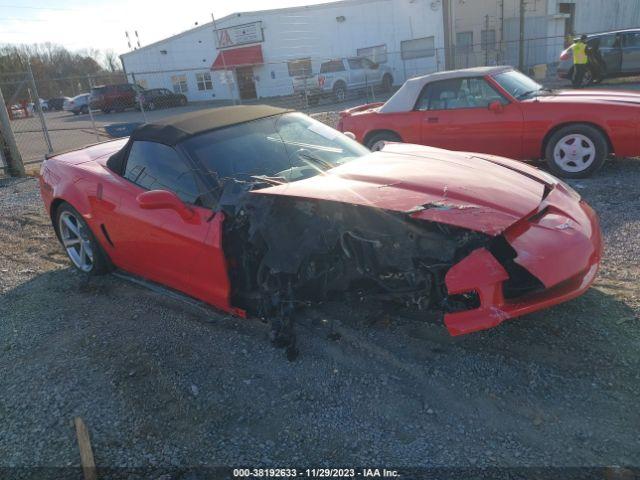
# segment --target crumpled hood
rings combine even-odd
[[[591,103],[600,104],[604,103],[611,104],[623,104],[640,105],[640,93],[636,92],[619,90],[591,89],[586,89],[582,90],[561,90],[555,91],[551,94],[547,95],[541,95],[532,100],[544,102]]]
[[[383,151],[370,154],[330,170],[325,174],[291,183],[253,191],[258,194],[277,195],[342,202],[408,213],[414,218],[438,222],[496,235],[536,210],[544,196],[546,188],[552,186],[554,178],[522,163],[498,157],[451,151],[409,144],[388,144]]]

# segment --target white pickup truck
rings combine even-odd
[[[313,105],[317,104],[320,98],[332,96],[337,103],[345,100],[348,91],[360,90],[372,87],[381,87],[385,91],[390,91],[393,84],[393,76],[389,67],[379,65],[364,57],[351,57],[349,58],[337,59],[324,62],[320,65],[320,73],[316,75],[293,77],[293,84],[294,94],[298,94],[306,98],[309,104]]]

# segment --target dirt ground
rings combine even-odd
[[[325,305],[300,313],[297,332],[301,356],[292,364],[268,342],[268,326],[257,320],[242,320],[203,309],[112,275],[88,279],[70,268],[41,204],[35,179],[0,181],[0,468],[78,466],[79,460],[72,420],[80,415],[89,426],[98,467],[132,467],[167,468],[203,465],[265,466],[345,466],[362,465],[486,467],[640,465],[640,285],[640,160],[612,160],[594,178],[571,183],[600,214],[607,249],[597,283],[582,297],[551,309],[508,322],[493,330],[456,338],[448,337],[437,318],[410,318],[382,305]]]

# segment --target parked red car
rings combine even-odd
[[[104,273],[114,266],[181,291],[225,311],[244,316],[248,313],[273,319],[280,332],[289,332],[291,315],[298,304],[337,297],[381,298],[420,308],[445,310],[444,322],[451,334],[458,335],[493,327],[506,320],[574,298],[584,292],[594,280],[601,254],[601,237],[596,214],[569,186],[539,170],[513,160],[398,143],[373,153],[341,133],[302,114],[268,106],[242,106],[199,111],[140,126],[129,138],[102,143],[49,158],[43,163],[40,179],[41,193],[57,235],[74,265],[84,273]]]
[[[108,113],[112,111],[122,111],[128,108],[139,108],[137,97],[145,90],[136,84],[124,83],[122,84],[117,84],[92,87],[89,100],[90,108],[102,110],[103,113]]]
[[[632,92],[599,90],[548,90],[511,67],[482,67],[448,72],[440,72],[408,80],[386,103],[368,104],[342,112],[338,130],[352,132],[360,142],[374,150],[380,149],[385,142],[403,142],[420,144],[460,151],[482,152],[522,160],[546,159],[549,169],[558,176],[577,178],[589,176],[598,170],[610,154],[622,157],[640,155],[640,94]]]

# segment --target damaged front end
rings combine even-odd
[[[228,179],[225,184],[219,207],[225,214],[223,245],[232,286],[232,304],[254,315],[270,319],[274,326],[274,341],[294,354],[293,315],[298,307],[329,299],[375,298],[397,302],[417,310],[438,310],[444,312],[444,322],[452,336],[492,327],[507,319],[577,296],[592,282],[600,255],[599,229],[594,215],[587,206],[571,199],[560,190],[549,195],[531,215],[500,233],[479,231],[461,227],[443,217],[440,222],[425,218],[428,212],[442,216],[442,205],[428,205],[423,209],[410,209],[403,212],[359,204],[296,196],[267,194],[269,185]],[[574,247],[578,243],[584,250],[563,263],[564,272],[559,275],[551,259],[554,248],[549,242],[563,242]],[[470,214],[458,210],[448,212],[449,216]],[[574,223],[572,228],[566,228],[567,217]]]
[[[413,219],[409,214],[332,201],[281,196],[260,195],[259,189],[252,194],[255,184],[228,180],[219,206],[225,213],[223,249],[228,260],[232,291],[232,303],[254,315],[278,319],[280,323],[287,324],[296,306],[337,298],[347,298],[351,293],[360,297],[373,297],[395,301],[420,310],[431,308],[449,308],[450,300],[445,289],[445,276],[450,267],[475,249],[489,244],[492,238],[484,234],[450,226]],[[458,296],[453,303],[472,307],[477,304],[477,298]]]

